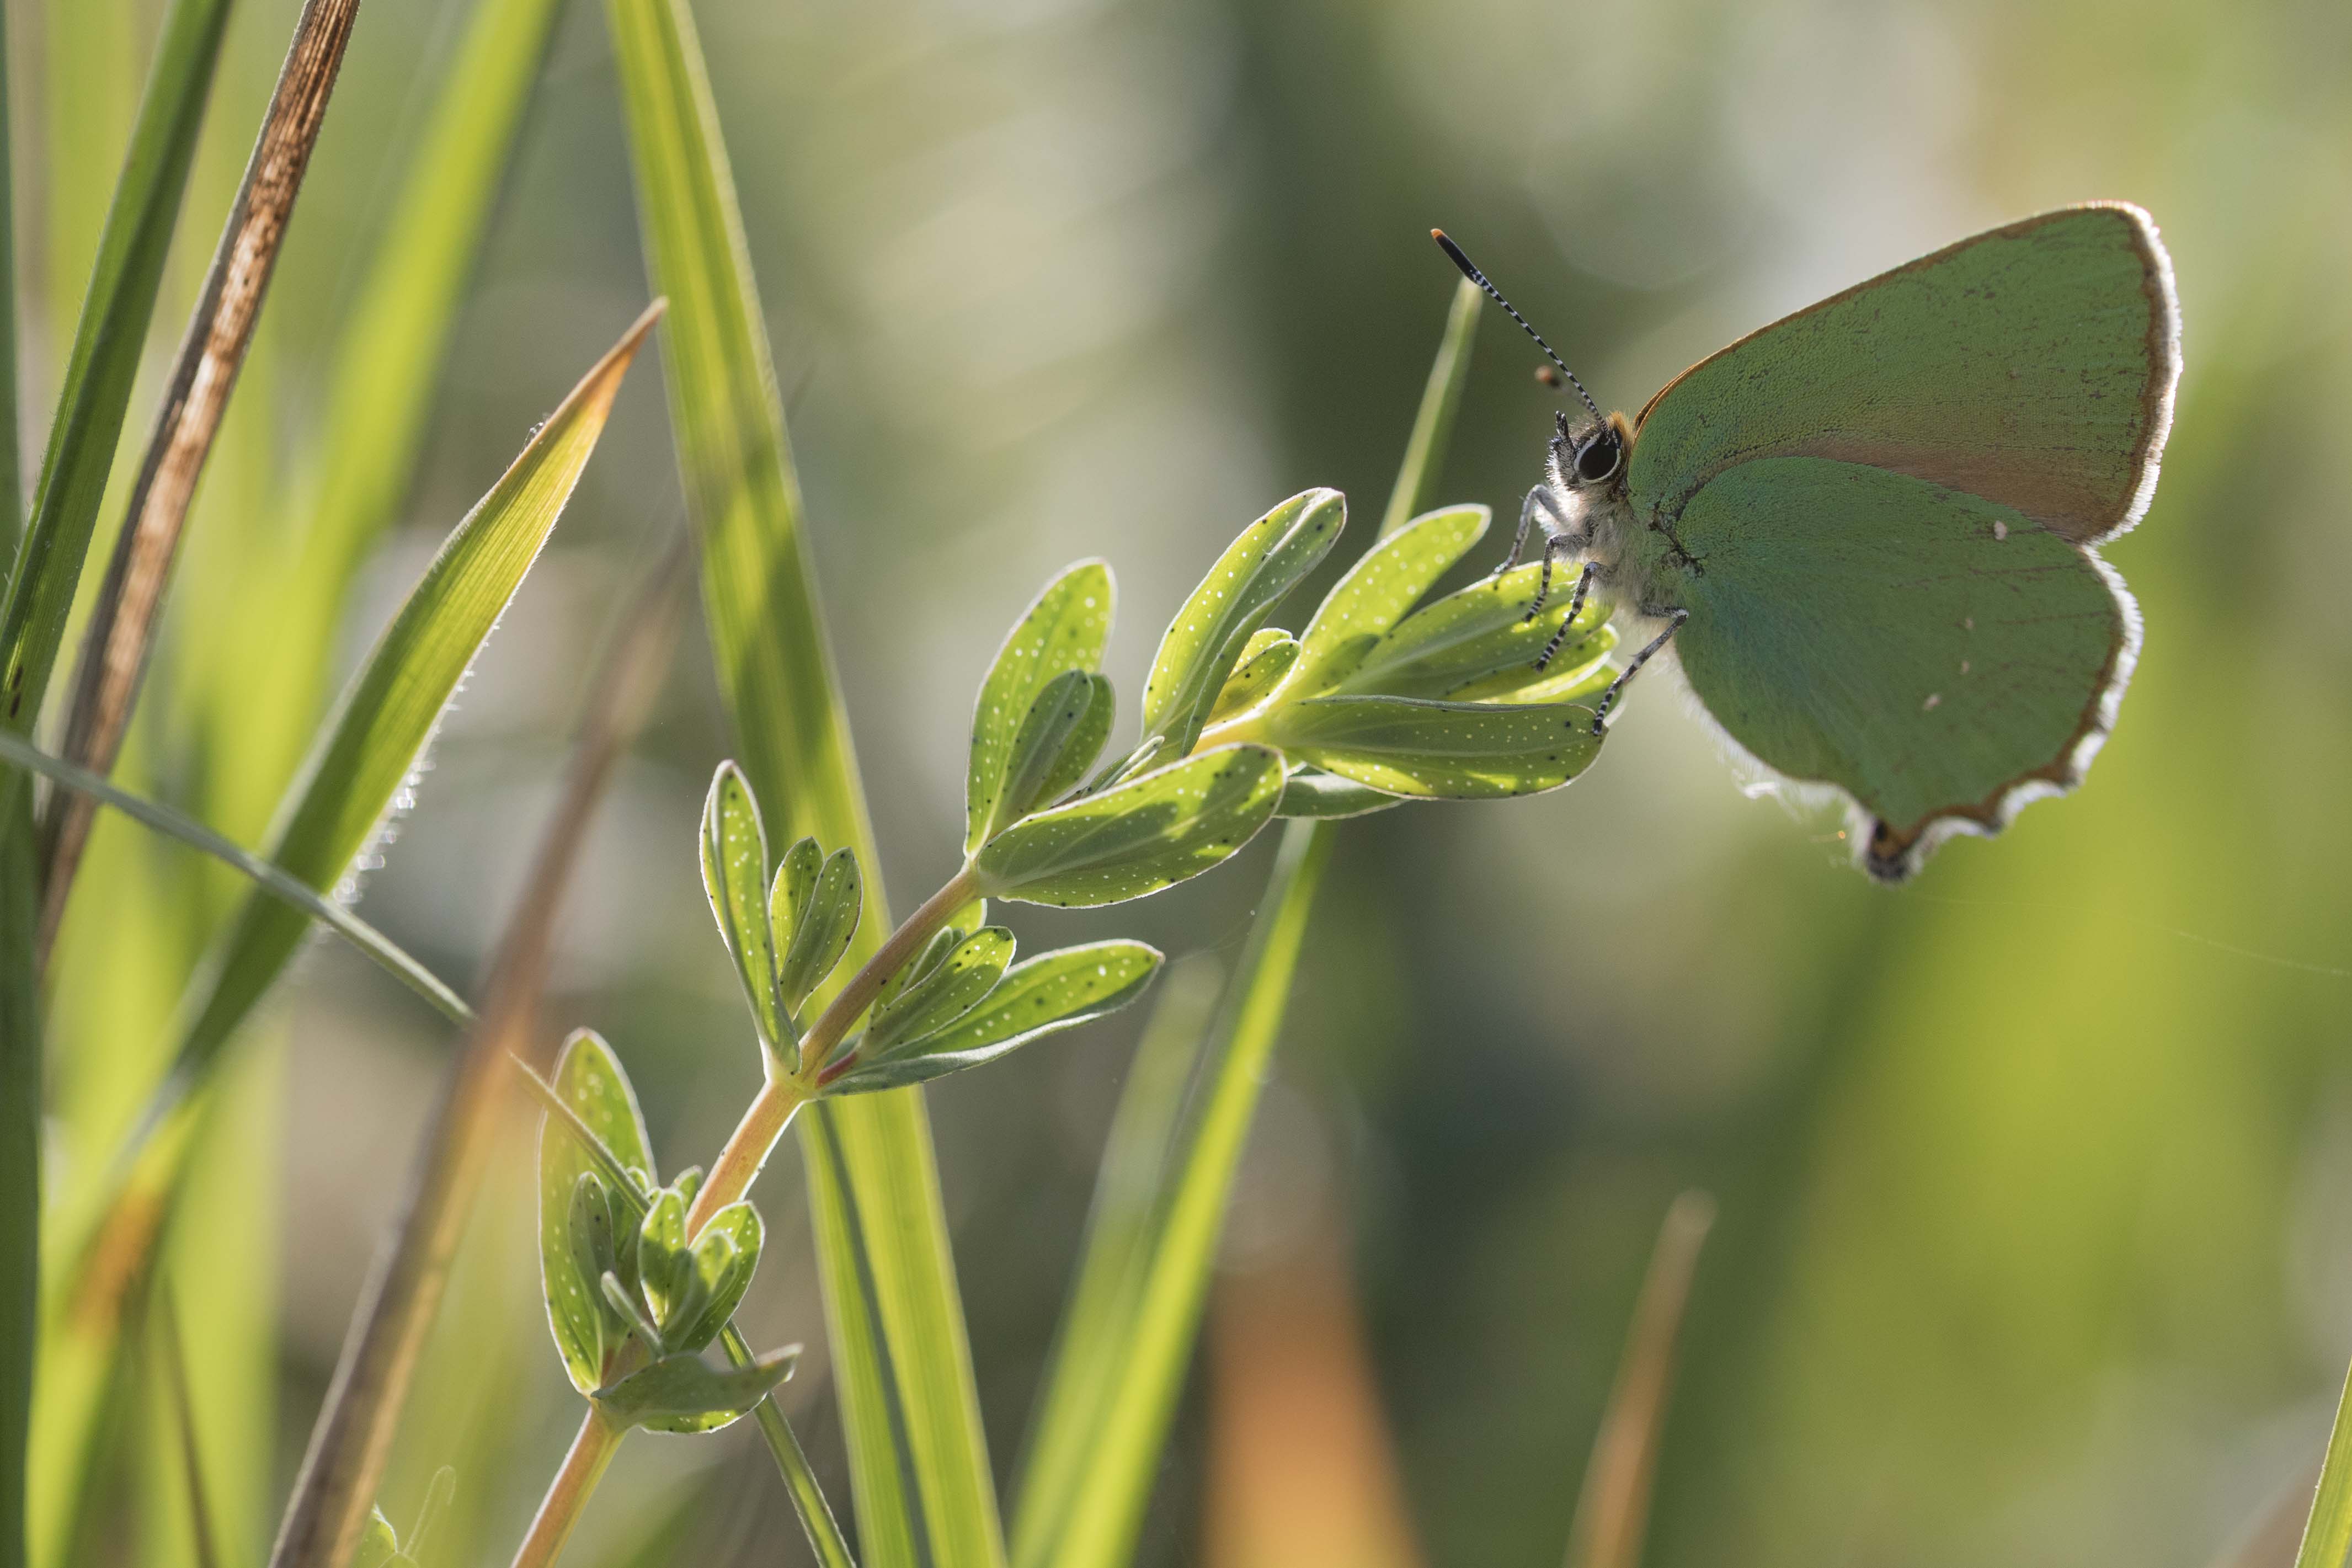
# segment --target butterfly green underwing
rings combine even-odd
[[[1600,704],[1604,717],[1626,679],[1671,637],[1691,690],[1733,744],[1785,779],[1833,787],[1852,805],[1850,836],[1862,866],[1889,882],[1909,876],[1949,836],[1997,833],[2026,802],[2075,786],[2111,729],[2141,643],[2138,607],[2096,547],[2138,521],[2153,495],[2179,371],[2179,315],[2170,264],[2152,220],[2137,206],[2105,202],[2048,212],[1961,241],[1762,328],[1677,375],[1633,417],[1602,414],[1570,373],[1591,420],[1560,415],[1545,481],[1529,493],[1512,561],[1539,525],[1547,556],[1583,559],[1578,594],[1599,583],[1624,611],[1663,626]],[[1460,268],[1510,309],[1454,245],[1437,236]]]

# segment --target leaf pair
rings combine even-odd
[[[667,1187],[658,1187],[643,1119],[625,1073],[605,1041],[583,1029],[567,1042],[551,1087],[578,1126],[542,1126],[540,1151],[541,1273],[551,1330],[572,1383],[618,1425],[685,1432],[713,1430],[740,1417],[789,1374],[797,1348],[757,1358],[749,1365],[722,1372],[703,1364],[698,1354],[726,1327],[756,1270],[762,1241],[762,1224],[748,1201],[722,1207],[689,1243],[685,1219],[702,1176],[688,1170]]]
[[[1052,952],[1007,968],[1013,943],[1003,928],[988,928],[968,938],[956,931],[946,953],[896,994],[878,1003],[874,1023],[828,1093],[861,1093],[917,1083],[994,1059],[1029,1042],[1105,1016],[1139,996],[1163,962],[1160,952],[1139,942],[1112,941]],[[982,974],[990,982],[967,1002]]]
[[[967,852],[984,895],[1064,907],[1099,905],[1141,897],[1207,869],[1239,849],[1271,816],[1281,794],[1282,760],[1263,747],[1224,747],[1188,759],[1224,677],[1272,606],[1337,535],[1345,507],[1335,492],[1315,491],[1288,502],[1255,524],[1228,551],[1163,639],[1147,700],[1143,742],[1089,794],[1054,806],[1077,785],[1108,739],[1116,707],[1109,681],[1097,671],[1111,625],[1114,595],[1110,573],[1099,561],[1080,562],[1049,583],[1007,637],[982,683],[975,710],[967,790]]]
[[[734,763],[720,764],[707,797],[700,840],[703,881],[722,938],[728,944],[767,1052],[790,1073],[800,1070],[795,1012],[839,963],[856,931],[863,900],[862,877],[854,853],[845,848],[824,858],[814,838],[802,838],[788,849],[771,879],[763,825],[748,783]]]
[[[1108,739],[1115,703],[1109,682],[1097,672],[1110,626],[1116,596],[1108,565],[1092,559],[1076,563],[1048,584],[1008,635],[982,683],[975,708],[967,782],[967,857],[1020,817],[1076,786]]]

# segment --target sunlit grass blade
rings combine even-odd
[[[2315,1494],[2293,1568],[2344,1568],[2348,1552],[2352,1552],[2352,1374],[2348,1374],[2336,1411]]]
[[[775,842],[810,836],[878,866],[820,610],[769,348],[699,44],[684,0],[608,0],[649,271],[675,306],[663,357],[682,479],[704,553],[704,598],[714,653],[742,763]],[[927,1121],[918,1093],[896,1091],[814,1104],[798,1117],[864,1552],[870,1565],[926,1562],[987,1568],[1003,1558],[995,1502]],[[868,903],[850,958],[869,957],[893,928],[877,879],[867,879]]]
[[[1676,1345],[1699,1251],[1714,1221],[1715,1202],[1704,1193],[1685,1192],[1675,1199],[1665,1216],[1637,1300],[1622,1358],[1585,1474],[1566,1552],[1566,1568],[1639,1568],[1663,1426],[1672,1385]]]
[[[176,357],[84,640],[60,751],[70,760],[110,773],[143,675],[155,627],[196,487],[238,380],[357,15],[358,0],[316,0],[302,9],[288,55]],[[94,805],[82,796],[58,800],[44,824],[43,950],[51,944],[87,837]]]
[[[1307,819],[1291,823],[1226,999],[1201,1047],[1189,1113],[1152,1107],[1121,1117],[1105,1162],[1076,1290],[1064,1320],[1021,1492],[1014,1558],[1017,1568],[1108,1568],[1127,1562],[1156,1475],[1178,1389],[1189,1362],[1231,1181],[1286,1007],[1313,899],[1332,841],[1329,824]],[[1468,368],[1479,291],[1459,283],[1382,526],[1384,539],[1426,506]],[[1159,1194],[1142,1218],[1112,1185],[1147,1169]]]
[[[1286,828],[1276,868],[1235,976],[1203,1052],[1192,1097],[1199,1110],[1186,1119],[1146,1237],[1138,1248],[1134,1298],[1118,1341],[1101,1360],[1094,1421],[1055,1517],[1043,1517],[1033,1534],[1025,1512],[1018,1563],[1027,1568],[1113,1568],[1127,1562],[1133,1549],[1190,1358],[1230,1190],[1284,1015],[1315,889],[1333,840],[1317,823],[1298,822]]]
[[[394,802],[461,678],[502,614],[557,519],[593,447],[627,364],[659,313],[656,306],[583,379],[446,542],[352,680],[282,810],[264,857],[319,891],[334,888]],[[124,1152],[121,1185],[110,1196],[103,1250],[118,1278],[139,1268],[148,1250],[147,1234],[166,1206],[198,1117],[196,1101],[233,1034],[296,951],[307,924],[301,914],[256,891],[248,896],[187,997],[172,1064],[132,1145]]]
[[[507,1096],[509,1059],[547,1059],[537,1026],[560,905],[596,805],[620,758],[653,709],[683,609],[683,555],[660,572],[631,611],[588,691],[586,715],[558,807],[541,838],[519,903],[506,928],[486,988],[484,1005],[448,1074],[408,1178],[390,1245],[364,1289],[269,1558],[271,1568],[335,1568],[348,1558],[364,1528],[424,1343],[440,1306],[457,1243],[491,1153]],[[615,384],[629,352],[651,325],[651,311],[604,365]]]
[[[217,62],[229,0],[176,0],[167,14],[123,168],[117,179],[47,440],[30,521],[19,530],[13,247],[0,243],[0,309],[9,319],[1,337],[5,483],[0,529],[13,559],[0,606],[0,728],[28,734],[37,716],[108,479]],[[0,779],[0,1568],[22,1568],[29,1548],[27,1474],[36,1348],[39,1339],[40,1147],[44,1091],[38,982],[37,864],[27,780],[13,770]],[[13,162],[0,103],[0,168]],[[0,172],[0,210],[11,204]],[[0,78],[10,63],[0,47]]]
[[[1130,1064],[1100,1164],[1076,1281],[1061,1321],[1024,1455],[1013,1531],[1013,1561],[1026,1564],[1045,1562],[1045,1550],[1068,1513],[1115,1381],[1112,1369],[1129,1335],[1160,1193],[1170,1182],[1175,1133],[1218,998],[1221,977],[1214,961],[1202,956],[1179,964],[1168,975]]]
[[[29,733],[52,672],[115,452],[218,58],[229,0],[174,0],[167,16],[109,216],[49,433],[30,518],[19,542],[0,615],[0,725]],[[21,776],[0,780],[0,803],[26,786]]]

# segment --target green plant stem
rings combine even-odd
[[[513,1568],[548,1568],[556,1559],[574,1526],[582,1508],[615,1454],[624,1432],[613,1426],[591,1405],[544,1500],[513,1560]]]
[[[716,1160],[687,1217],[688,1239],[697,1235],[715,1213],[744,1195],[798,1110],[819,1093],[830,1056],[878,994],[883,984],[976,894],[977,872],[968,864],[903,922],[825,1007],[800,1041],[800,1067],[796,1074],[767,1080]]]
[[[976,893],[977,872],[968,864],[902,923],[826,1006],[802,1038],[799,1071],[766,1080],[713,1163],[687,1215],[687,1237],[692,1241],[720,1209],[744,1196],[798,1111],[819,1095],[827,1058],[890,978]],[[592,1441],[591,1429],[604,1425],[593,1410],[544,1498],[514,1568],[551,1562],[609,1458],[583,1460],[583,1448]],[[793,1458],[771,1433],[771,1444],[798,1501],[795,1468],[805,1471],[805,1461],[787,1430]],[[803,1503],[803,1523],[816,1535],[807,1506]]]
[[[776,1460],[781,1476],[793,1497],[812,1550],[823,1568],[856,1568],[854,1557],[803,1450],[772,1394],[761,1402],[752,1413]],[[749,1366],[754,1358],[740,1332],[730,1322],[722,1331],[719,1343],[733,1365]]]

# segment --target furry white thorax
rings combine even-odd
[[[1633,548],[1638,528],[1622,471],[1602,484],[1580,483],[1573,474],[1575,437],[1565,431],[1550,444],[1542,501],[1534,511],[1540,528],[1577,557],[1595,563],[1595,583],[1610,590],[1616,605],[1612,617],[1626,626],[1655,623],[1678,601],[1672,568]]]

